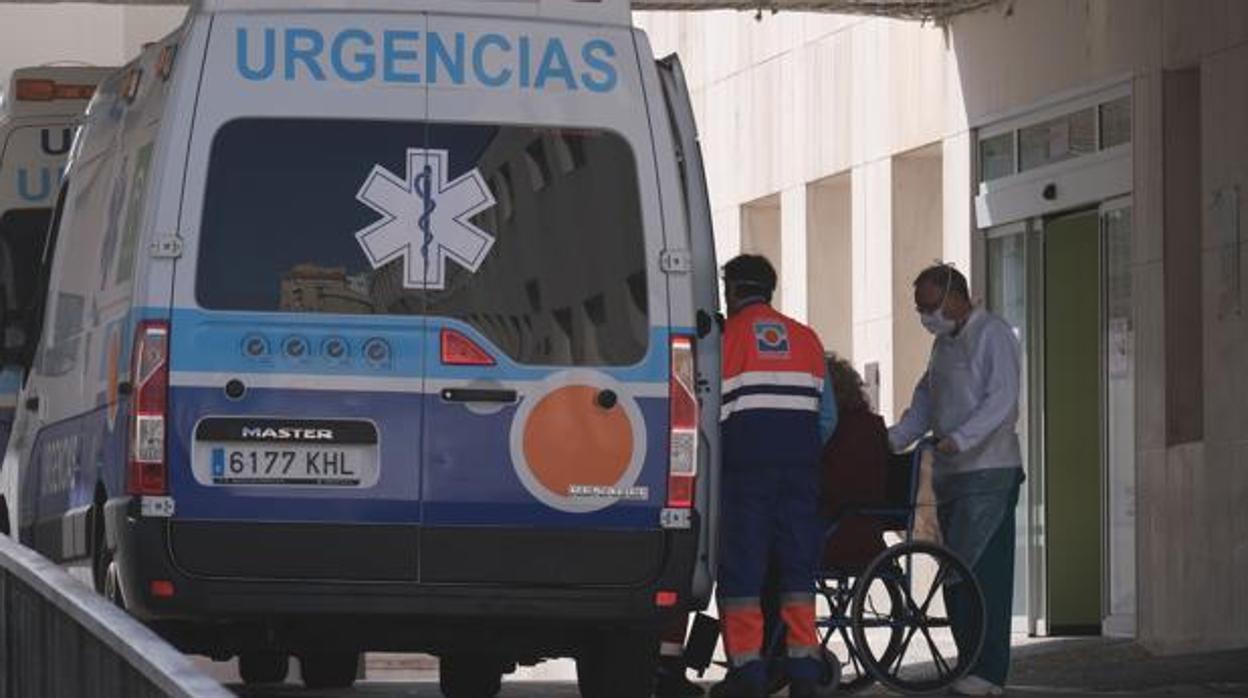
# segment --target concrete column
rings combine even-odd
[[[853,314],[852,213],[851,174],[845,173],[818,181],[807,187],[807,252],[806,267],[808,320],[829,350],[850,358],[854,357],[853,336]]]
[[[853,308],[854,325],[853,342],[855,363],[861,372],[869,362],[878,364],[880,379],[879,393],[880,399],[879,410],[886,420],[892,421],[896,415],[893,394],[892,267],[892,162],[886,159],[870,162],[854,168],[852,174],[852,210]]]
[[[894,157],[892,161],[891,184],[891,265],[893,273],[890,296],[892,312],[894,397],[899,410],[909,403],[915,385],[926,369],[930,352],[931,338],[917,321],[914,311],[912,282],[918,272],[931,264],[944,253],[943,187],[942,145],[938,143]],[[959,263],[958,268],[965,271],[966,267]]]
[[[976,288],[976,275],[981,271],[973,261],[973,244],[975,229],[972,214],[972,204],[974,196],[973,169],[973,143],[969,131],[945,138],[942,149],[943,225],[942,257],[946,261],[952,263],[967,276],[972,288]]]
[[[779,278],[780,296],[783,300],[782,312],[802,322],[808,321],[807,277],[807,190],[804,184],[785,189],[780,196],[780,268],[785,271]]]
[[[785,268],[783,262],[780,195],[776,194],[752,201],[740,207],[740,247],[742,253],[762,255],[770,261],[781,280],[785,277]],[[773,302],[776,307],[783,308],[784,298],[783,287],[777,289]]]
[[[741,233],[741,214],[739,208],[735,206],[730,206],[725,208],[714,211],[712,215],[717,259],[720,266],[739,254],[742,248]]]

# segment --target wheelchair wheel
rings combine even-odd
[[[964,676],[978,658],[984,639],[984,602],[978,582],[969,568],[948,549],[928,542],[908,542],[889,548],[872,563],[857,583],[851,617],[855,652],[870,674],[888,688],[905,693],[925,693],[942,691]],[[960,584],[970,584],[969,605],[965,610],[970,630],[962,637],[955,638],[945,603],[945,591]]]
[[[836,656],[831,647],[833,638],[839,638],[844,647],[847,659],[839,662],[838,690],[843,693],[851,693],[861,691],[871,686],[876,680],[857,647],[853,638],[851,617],[854,596],[848,594],[840,603],[828,598],[833,618],[844,619],[824,630],[823,645],[828,655]],[[864,607],[861,617],[866,618],[873,624],[883,626],[879,619],[888,617],[891,609],[903,607],[902,593],[897,581],[892,578],[882,578],[878,585],[884,597],[878,605],[875,599],[870,599]],[[888,625],[884,632],[875,634],[883,636],[882,662],[887,664],[895,654],[902,641],[904,628]]]

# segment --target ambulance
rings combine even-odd
[[[58,188],[76,125],[100,80],[115,68],[71,67],[32,67],[15,70],[6,89],[0,87],[0,327],[21,323],[33,304],[35,273],[43,248],[53,199]],[[0,374],[0,451],[5,447],[11,427],[22,372],[11,366]],[[0,338],[0,352],[19,350],[24,342],[19,330]]]
[[[193,4],[183,27],[102,83],[73,147],[37,278],[43,305],[22,331],[31,339],[15,425],[3,468],[17,473],[5,494],[21,542],[89,575],[100,591],[187,652],[238,659],[246,683],[282,681],[294,656],[309,688],[349,686],[364,651],[429,652],[439,656],[441,689],[449,698],[492,696],[512,669],[557,657],[574,657],[584,696],[646,696],[651,692],[660,626],[708,602],[715,566],[719,344],[717,273],[704,176],[688,97],[676,58],[658,61],[621,0],[206,0]]]

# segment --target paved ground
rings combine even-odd
[[[1160,694],[1248,695],[1248,649],[1221,653],[1174,657],[1154,657],[1132,642],[1098,639],[1024,640],[1015,650],[1010,693],[1035,695]],[[293,685],[255,689],[234,688],[244,698],[314,698],[346,696],[401,698],[438,698],[438,687],[432,661],[388,656],[372,656],[369,665],[371,678],[348,692],[308,692]],[[526,670],[505,684],[501,698],[573,698],[579,695],[575,686],[573,665],[565,660]],[[230,667],[218,665],[217,670],[223,679],[230,682]]]

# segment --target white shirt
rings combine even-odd
[[[1021,350],[1011,327],[996,315],[976,309],[956,336],[944,335],[934,341],[928,369],[915,388],[911,404],[890,432],[890,442],[895,450],[902,450],[930,432],[939,438],[950,437],[957,443],[961,452],[952,456],[937,455],[934,477],[938,479],[955,474],[997,468],[1022,467],[1022,456],[1016,429],[1019,413]]]

